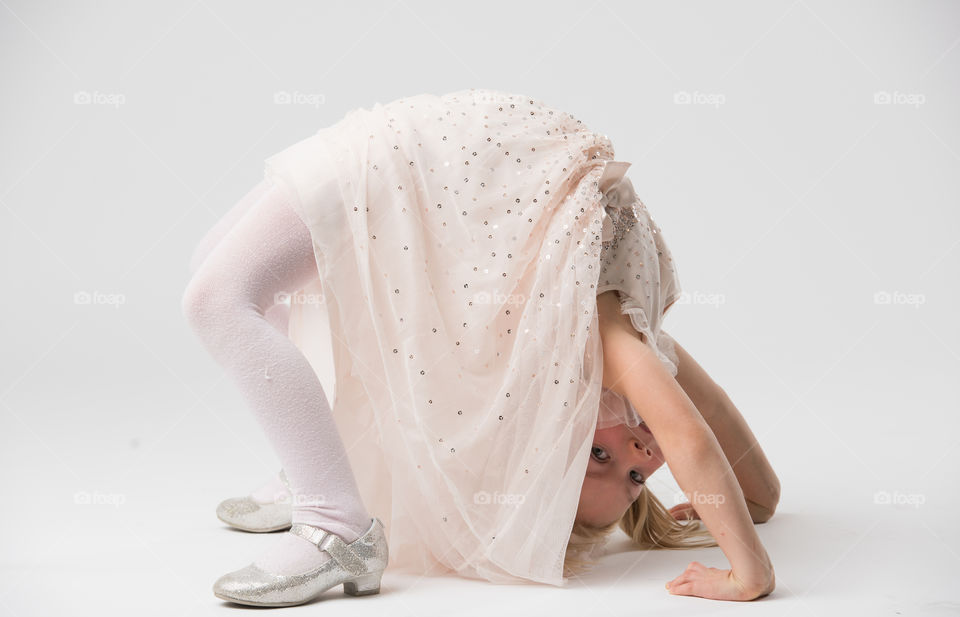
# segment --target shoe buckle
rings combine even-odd
[[[325,550],[342,568],[355,575],[361,575],[367,573],[367,568],[363,559],[338,536],[320,528],[305,524],[294,524],[289,531],[306,539],[317,546],[319,550]]]

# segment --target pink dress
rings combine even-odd
[[[266,175],[280,186],[312,232],[320,279],[300,294],[320,294],[323,303],[292,302],[290,336],[316,367],[331,350],[335,375],[333,413],[368,510],[386,524],[392,569],[428,574],[448,572],[501,583],[534,582],[563,585],[562,566],[596,427],[605,422],[636,422],[636,413],[611,391],[601,398],[601,355],[595,296],[605,289],[619,289],[623,308],[673,374],[676,368],[669,337],[659,328],[664,310],[680,291],[672,261],[661,236],[624,177],[628,163],[615,162],[612,142],[571,115],[530,96],[471,88],[441,95],[421,94],[350,111],[340,121],[266,159]]]
[[[630,162],[611,161],[606,164],[605,172],[600,181],[600,187],[603,193],[601,200],[605,210],[601,267],[597,294],[616,289],[620,299],[622,312],[628,315],[634,328],[643,335],[671,375],[676,376],[679,362],[672,338],[662,328],[663,315],[682,294],[677,270],[660,228],[655,222],[644,204],[636,195],[632,182],[624,176]],[[642,419],[627,399],[603,387],[601,397],[597,428],[606,428],[621,423],[635,428]]]

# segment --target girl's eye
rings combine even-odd
[[[593,446],[592,451],[593,455],[600,461],[606,460],[606,456],[604,451],[601,447],[597,446]]]
[[[636,472],[632,470],[631,473],[631,479],[635,481],[638,484],[644,484],[645,481],[642,475],[638,472]]]

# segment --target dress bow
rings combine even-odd
[[[603,208],[602,215],[602,241],[606,242],[614,238],[614,229],[610,216],[607,212],[607,208],[620,208],[632,204],[636,197],[631,181],[625,177],[627,169],[631,166],[631,162],[619,161],[606,161],[604,170],[599,181],[599,189],[603,194],[601,201]]]

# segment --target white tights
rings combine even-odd
[[[369,527],[370,516],[366,511],[322,385],[306,358],[286,335],[287,307],[276,302],[277,294],[291,294],[318,277],[310,231],[292,208],[285,202],[279,189],[264,179],[226,214],[200,242],[190,263],[195,272],[182,297],[183,313],[208,352],[236,384],[269,439],[287,475],[293,495],[293,522],[315,525],[342,537],[349,544]],[[277,547],[257,559],[258,565],[278,574],[290,574],[316,565],[329,557],[301,537],[285,532]]]

